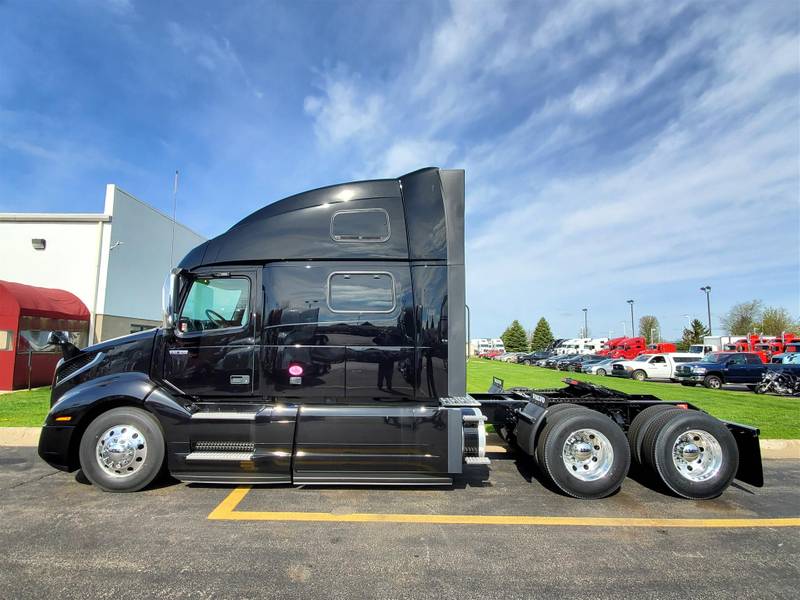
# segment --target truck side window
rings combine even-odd
[[[182,309],[178,324],[179,333],[185,333],[245,326],[249,319],[249,309],[250,283],[248,279],[242,278],[201,278],[193,281]]]
[[[747,355],[746,357],[748,365],[749,364],[762,364],[762,363],[761,359],[757,356],[753,355]]]
[[[657,356],[650,360],[651,364],[659,364],[667,362],[663,356]]]
[[[394,279],[390,273],[380,272],[335,272],[330,275],[328,281],[328,304],[331,311],[343,313],[391,313],[396,306]]]
[[[390,229],[388,213],[383,208],[369,208],[337,211],[331,218],[331,237],[338,242],[386,242],[390,236]]]
[[[730,362],[731,362],[736,365],[741,365],[746,364],[747,361],[745,356],[743,355],[735,355],[731,357],[730,358]]]

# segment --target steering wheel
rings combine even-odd
[[[209,320],[216,325],[221,328],[227,326],[227,320],[221,315],[215,311],[211,309],[206,309],[205,313]]]

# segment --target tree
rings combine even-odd
[[[722,317],[721,322],[730,335],[746,335],[760,328],[763,304],[761,300],[756,299],[734,305],[725,316]]]
[[[536,327],[532,335],[531,340],[530,347],[532,351],[539,351],[547,349],[555,340],[548,322],[544,317],[541,317],[537,323]]]
[[[707,327],[698,319],[693,319],[687,328],[684,328],[681,343],[681,349],[686,350],[689,346],[703,342],[703,337],[709,335]]]
[[[527,335],[524,329],[518,320],[514,320],[511,324],[500,337],[503,341],[505,348],[507,352],[522,352],[528,350],[528,344]]]
[[[658,320],[655,316],[649,315],[645,315],[640,318],[639,325],[639,333],[640,337],[644,337],[648,344],[655,342],[654,338],[658,338],[660,327]]]
[[[782,333],[795,331],[798,327],[788,310],[782,307],[768,307],[763,310],[759,329],[762,334],[780,337]]]

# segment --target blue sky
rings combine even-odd
[[[181,169],[178,219],[210,237],[264,204],[309,188],[359,178],[392,177],[428,165],[466,169],[468,290],[474,336],[496,336],[515,317],[530,329],[543,314],[561,336],[576,336],[586,306],[594,335],[620,335],[629,316],[627,298],[636,299],[636,314],[656,314],[666,338],[678,337],[687,315],[705,317],[705,297],[698,287],[711,284],[714,320],[734,302],[756,298],[800,314],[800,17],[796,2],[478,2],[139,2],[135,0],[56,2],[0,1],[0,211],[100,211],[105,183],[114,183],[169,213],[173,170]]]

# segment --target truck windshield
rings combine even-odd
[[[645,354],[641,355],[640,355],[634,359],[634,361],[639,362],[644,362],[648,361],[651,357],[651,355]]]

